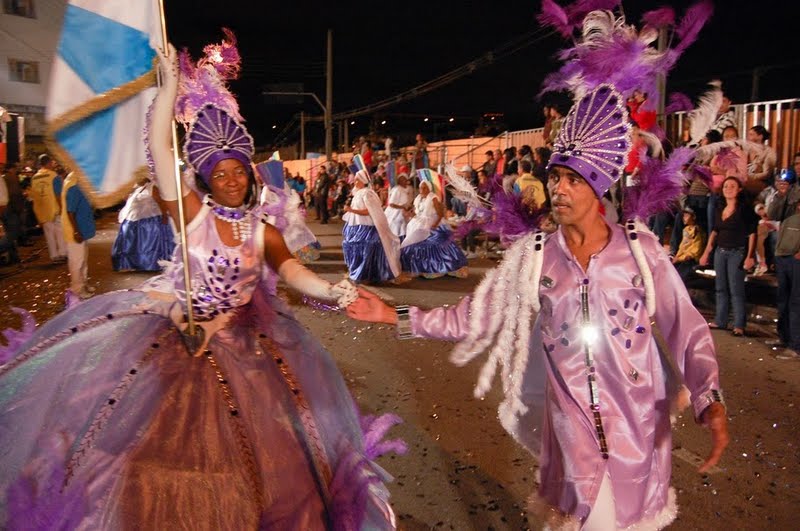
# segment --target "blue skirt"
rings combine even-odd
[[[455,272],[467,266],[467,259],[463,252],[451,238],[452,233],[447,226],[438,226],[426,240],[409,246],[401,250],[401,263],[404,272],[422,275],[430,274],[435,275],[441,275]]]
[[[390,280],[394,278],[387,259],[377,230],[374,226],[366,225],[354,225],[346,224],[343,230],[343,246],[344,259],[348,268],[350,279],[357,282],[378,282]]]
[[[170,260],[175,246],[174,237],[170,224],[163,224],[160,216],[155,216],[135,221],[122,221],[119,231],[112,248],[112,266],[115,271],[125,270],[160,271],[159,260]]]

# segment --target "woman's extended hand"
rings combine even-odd
[[[397,315],[395,310],[384,302],[376,294],[359,287],[359,298],[346,308],[346,313],[350,318],[363,321],[391,324],[397,324]]]

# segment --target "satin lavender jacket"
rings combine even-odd
[[[666,377],[647,314],[643,281],[622,227],[612,224],[609,245],[592,257],[585,273],[571,254],[560,230],[546,239],[540,290],[541,311],[535,323],[532,345],[527,370],[544,371],[544,378],[524,377],[529,382],[542,381],[544,401],[543,415],[522,416],[516,435],[541,429],[541,448],[527,448],[539,457],[541,479],[539,495],[548,505],[575,519],[585,519],[593,505],[605,473],[610,477],[616,502],[616,515],[618,527],[639,526],[658,529],[669,524],[677,514],[674,491],[669,487],[671,471],[670,401],[667,395]],[[713,401],[712,390],[719,390],[718,369],[713,342],[706,321],[694,307],[682,281],[663,250],[651,233],[638,233],[655,281],[657,310],[654,318],[690,391],[696,417]],[[467,334],[470,299],[465,297],[458,306],[425,311],[413,307],[410,312],[412,330],[416,336],[459,341]],[[608,459],[603,458],[592,410],[581,332],[581,307],[578,287],[584,282],[588,287],[590,319],[599,332],[594,342],[594,366],[599,394],[599,409],[608,446]],[[541,418],[542,426],[525,425],[526,419]],[[537,390],[523,389],[522,397],[535,395]]]

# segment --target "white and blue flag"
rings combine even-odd
[[[61,36],[51,72],[46,112],[49,146],[56,158],[76,173],[83,189],[88,192],[94,204],[101,207],[115,203],[127,196],[134,182],[147,174],[143,133],[147,109],[155,96],[154,47],[161,46],[158,0],[70,0],[67,6]]]

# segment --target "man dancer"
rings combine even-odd
[[[609,226],[600,213],[600,198],[622,175],[630,139],[630,126],[621,93],[603,84],[580,100],[565,120],[556,140],[548,169],[548,185],[558,230],[549,237],[540,232],[523,237],[506,252],[503,263],[487,275],[475,292],[454,307],[426,311],[405,305],[392,309],[367,291],[347,312],[353,318],[397,324],[401,337],[426,337],[460,341],[450,359],[462,365],[490,347],[489,358],[482,371],[475,395],[482,396],[488,391],[499,364],[506,396],[498,411],[502,425],[539,460],[541,514],[555,528],[554,517],[593,530],[636,527],[661,529],[674,520],[677,510],[674,490],[669,487],[671,466],[670,402],[683,394],[669,391],[682,378],[689,390],[696,420],[712,428],[713,449],[699,471],[705,471],[717,463],[728,441],[726,418],[718,381],[718,369],[711,335],[664,250],[650,233],[639,233],[633,223]]]

